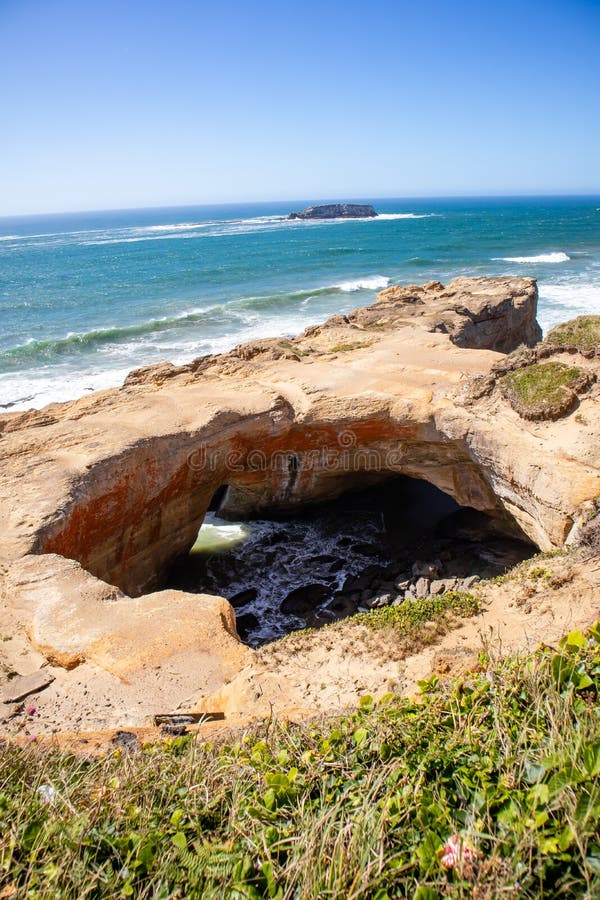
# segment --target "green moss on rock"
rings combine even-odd
[[[507,374],[500,379],[500,388],[504,397],[519,414],[523,418],[533,420],[554,420],[570,412],[576,406],[578,394],[584,392],[595,379],[594,374],[576,366],[569,366],[553,361],[544,363],[536,363]]]
[[[330,348],[327,352],[334,353],[347,352],[371,346],[371,342],[365,342],[358,341],[354,342],[349,342],[337,344]]]
[[[560,347],[566,350],[576,350],[586,355],[600,353],[600,315],[588,315],[579,317],[557,326],[549,332],[545,342],[555,347]]]

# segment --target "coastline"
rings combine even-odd
[[[154,366],[131,373],[124,387],[43,411],[1,416],[5,457],[0,474],[0,500],[8,526],[3,536],[2,604],[19,637],[20,664],[43,669],[49,662],[56,679],[38,698],[39,717],[27,726],[43,733],[45,721],[79,722],[80,728],[139,725],[158,712],[156,703],[220,706],[234,722],[265,711],[240,688],[236,673],[248,683],[248,665],[263,686],[262,703],[275,703],[275,686],[259,655],[238,641],[233,609],[222,598],[160,587],[170,563],[191,547],[216,489],[228,484],[224,511],[242,518],[294,512],[355,489],[369,473],[390,478],[401,474],[431,482],[462,506],[481,511],[502,531],[515,525],[539,548],[553,551],[580,540],[592,500],[600,494],[598,388],[595,381],[576,397],[576,410],[527,425],[495,385],[506,375],[547,358],[551,364],[565,358],[594,374],[597,358],[539,343],[535,283],[530,279],[460,279],[445,288],[440,283],[384,291],[376,304],[308,329],[300,338],[253,342],[222,356],[204,357],[184,367]],[[583,578],[572,602],[556,589],[542,594],[558,629],[568,619],[589,617],[593,591],[578,563],[568,581]],[[303,703],[301,678],[297,688],[277,700],[277,708],[320,709],[318,695]],[[374,691],[383,690],[391,675],[371,658]],[[347,704],[365,688],[364,678],[348,682]],[[424,610],[439,609],[428,597],[437,574],[428,576]],[[296,663],[307,666],[313,649],[308,638]],[[402,602],[410,609],[412,588],[418,593],[417,580],[403,588]],[[336,692],[345,668],[333,656]],[[330,709],[336,693],[322,692],[320,702]],[[440,603],[454,604],[453,591],[445,586]],[[523,343],[533,346],[529,356],[512,352]],[[540,635],[551,623],[542,615],[538,623]],[[350,644],[345,652],[348,665],[354,656]],[[13,488],[16,478],[22,486],[17,499]],[[76,683],[88,690],[85,703]]]
[[[0,302],[5,327],[0,340],[0,403],[4,409],[42,408],[49,401],[68,400],[122,383],[131,368],[167,360],[181,365],[204,353],[227,352],[240,342],[275,335],[294,336],[314,322],[375,301],[376,292],[390,283],[421,283],[440,277],[444,282],[459,274],[534,276],[539,280],[541,324],[545,329],[576,314],[600,312],[597,226],[599,200],[593,198],[432,200],[378,201],[379,216],[373,220],[319,222],[285,221],[292,204],[129,211],[38,219],[0,228],[0,260],[7,283]]]

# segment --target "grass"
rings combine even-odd
[[[546,362],[533,364],[504,375],[500,380],[501,389],[513,407],[522,415],[533,418],[553,418],[563,414],[571,408],[576,400],[576,393],[588,386],[590,376],[579,367],[570,367],[558,362]]]
[[[514,581],[538,580],[542,578],[546,580],[551,580],[557,576],[547,568],[539,564],[547,560],[563,559],[569,556],[569,549],[558,549],[550,551],[542,551],[526,559],[503,574],[488,579],[489,583],[494,584],[504,584]]]
[[[591,351],[600,349],[600,316],[595,315],[581,316],[557,326],[549,332],[546,338],[546,342],[557,347],[575,348],[581,352]]]
[[[418,702],[387,696],[377,703],[367,696],[354,714],[300,726],[270,722],[220,747],[183,738],[130,755],[118,753],[96,760],[9,746],[0,749],[0,895],[4,898],[204,898],[297,900],[368,900],[459,898],[592,898],[600,896],[600,716],[600,626],[586,636],[574,631],[556,648],[545,647],[525,657],[494,663],[482,656],[477,671],[442,686],[434,677],[423,684]]]
[[[371,346],[371,342],[367,341],[358,341],[354,342],[349,342],[337,344],[333,346],[326,351],[328,353],[337,353],[353,351],[354,350]]]
[[[278,346],[283,349],[289,351],[293,352],[296,356],[302,357],[308,355],[307,351],[302,350],[300,347],[288,340],[282,340],[278,342]]]
[[[392,653],[394,660],[425,647],[450,630],[460,618],[466,618],[477,614],[480,610],[480,603],[472,594],[465,592],[447,592],[441,595],[428,597],[358,613],[346,618],[323,625],[319,629],[320,633],[329,634],[332,639],[352,640],[357,652],[375,652],[384,659]],[[306,639],[310,640],[316,629],[306,628],[288,634],[276,642],[263,648],[265,658],[284,653],[294,653],[304,648]]]
[[[359,613],[352,618],[352,622],[359,625],[364,625],[371,630],[392,629],[409,638],[417,638],[423,624],[447,622],[449,615],[466,617],[476,614],[480,609],[480,604],[473,595],[463,592],[448,592],[438,596],[431,596],[413,601],[406,601],[398,606],[390,606]]]

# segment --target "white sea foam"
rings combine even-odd
[[[381,220],[412,219],[426,218],[438,214],[430,213],[383,213],[374,218],[350,218],[291,220],[286,216],[279,215],[261,216],[244,219],[236,219],[217,221],[164,224],[134,227],[125,229],[113,229],[106,231],[70,232],[63,235],[87,237],[80,242],[82,246],[95,246],[134,243],[158,240],[191,239],[203,237],[216,237],[240,235],[283,228],[309,227],[340,224],[348,222],[365,222]]]
[[[97,246],[132,243],[137,243],[151,241],[198,238],[203,234],[193,230],[194,231],[174,232],[149,235],[142,235],[123,237],[110,237],[94,240],[81,241],[79,246]]]
[[[226,549],[245,539],[249,533],[248,527],[240,523],[233,524],[222,519],[211,513],[207,513],[196,540],[190,552],[213,552]]]
[[[255,223],[259,225],[284,221],[288,221],[287,216],[279,215],[269,215],[265,216],[262,216],[236,220],[230,220],[221,224],[226,224],[230,223],[235,224],[251,224]]]
[[[360,290],[379,290],[388,286],[390,279],[384,276],[376,275],[338,283],[333,287],[345,292],[352,292]]]
[[[600,314],[600,282],[594,282],[574,280],[548,284],[541,281],[538,286],[539,294],[538,319],[544,330],[577,315],[594,314]]]
[[[379,213],[375,216],[367,217],[354,217],[318,218],[289,220],[285,219],[286,223],[295,226],[327,225],[328,224],[342,224],[348,222],[360,222],[364,223],[375,222],[385,220],[419,219],[432,217],[441,215],[436,213]]]
[[[100,229],[87,229],[83,230],[58,232],[49,232],[29,234],[19,235],[9,235],[4,237],[0,237],[0,240],[15,240],[26,241],[36,239],[45,238],[58,239],[66,237],[76,236],[88,234],[100,234],[104,232]]]
[[[10,241],[19,239],[19,236],[15,235],[0,235],[0,241]]]
[[[379,213],[376,218],[376,220],[386,220],[409,219],[420,219],[438,216],[440,214],[432,213],[423,213],[419,214],[415,213]]]
[[[508,257],[502,258],[493,258],[492,261],[496,261],[513,262],[521,264],[534,263],[557,263],[568,262],[572,258],[563,252],[551,252],[549,253],[541,254],[530,256]]]
[[[212,223],[178,223],[174,224],[168,224],[154,225],[132,230],[143,232],[145,231],[152,232],[162,232],[190,230],[206,227]]]
[[[88,372],[70,371],[65,367],[51,369],[44,367],[19,373],[0,374],[0,402],[5,408],[0,411],[21,411],[33,408],[39,409],[52,402],[64,402],[76,399],[93,390],[99,390],[120,385],[132,367],[132,362],[125,368],[96,369]]]
[[[591,282],[572,282],[574,283],[551,284],[539,283],[539,290],[540,300],[559,304],[565,307],[580,309],[582,313],[600,311],[600,284]]]
[[[251,233],[268,230],[280,224],[282,217],[260,217],[255,219],[243,220],[213,221],[204,223],[183,223],[175,225],[160,225],[128,229],[124,232],[116,231],[110,232],[90,240],[81,241],[81,246],[96,246],[145,242],[150,241],[185,239],[195,239],[209,236],[214,237]]]

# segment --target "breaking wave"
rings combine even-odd
[[[571,261],[571,258],[565,252],[549,252],[551,253],[541,254],[530,256],[509,257],[501,258],[493,258],[493,261],[515,262],[520,264],[535,263],[559,263]]]
[[[410,219],[418,219],[436,217],[440,215],[436,213],[379,213],[375,220],[387,220]]]
[[[350,218],[291,220],[285,215],[270,215],[220,220],[216,219],[199,222],[178,222],[141,226],[137,226],[98,228],[19,235],[0,235],[0,242],[12,242],[17,241],[28,246],[38,246],[37,241],[54,245],[75,243],[80,246],[92,247],[153,241],[210,237],[219,237],[275,230],[282,228],[301,228],[315,226],[343,224],[349,222],[365,222],[420,219],[440,215],[436,213],[380,213],[374,218]]]
[[[379,290],[388,286],[390,279],[384,276],[377,275],[343,282],[333,286],[343,292],[352,292],[360,290]]]
[[[23,344],[0,352],[0,364],[7,369],[19,368],[25,363],[48,361],[107,345],[114,345],[151,336],[205,326],[213,330],[216,326],[226,334],[231,334],[244,325],[254,321],[255,317],[247,314],[265,310],[277,313],[284,307],[301,307],[306,300],[320,296],[364,290],[378,290],[387,286],[390,279],[379,274],[327,286],[287,293],[254,296],[186,311],[176,315],[125,326],[96,329],[83,333],[71,333],[61,338],[40,341],[30,337]]]

